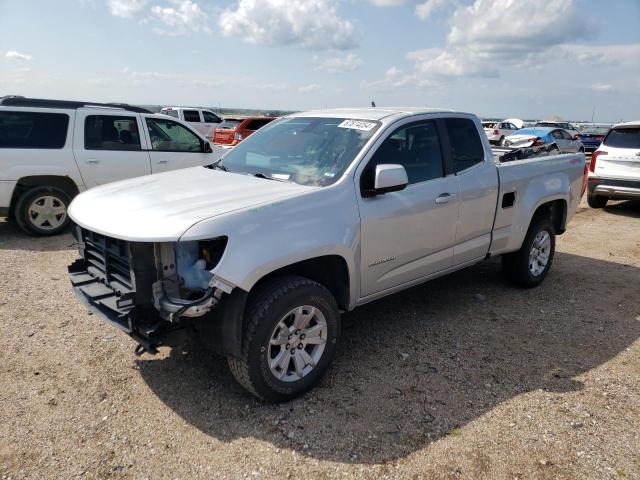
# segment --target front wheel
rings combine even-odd
[[[315,386],[325,373],[334,355],[340,331],[340,313],[333,295],[322,285],[303,277],[287,276],[267,281],[252,294],[245,315],[241,357],[228,357],[229,367],[237,381],[250,392],[262,400],[273,402],[287,401],[300,395]]]
[[[555,251],[555,229],[550,219],[546,218],[534,219],[530,227],[520,250],[509,254],[503,255],[502,260],[503,270],[508,280],[515,285],[526,288],[536,287],[543,281],[551,267]]]
[[[505,138],[504,136],[501,136],[498,143],[499,146],[504,146],[504,142]]]

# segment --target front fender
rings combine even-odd
[[[212,218],[194,225],[181,237],[180,241],[197,240],[223,235],[228,237],[227,248],[212,273],[227,282],[249,292],[260,279],[281,268],[309,259],[330,255],[337,255],[344,259],[348,268],[351,297],[358,291],[357,259],[360,237],[359,215],[354,197],[352,182],[344,182],[333,186],[313,191],[294,197]],[[350,304],[354,304],[356,299],[350,298]]]

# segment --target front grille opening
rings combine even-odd
[[[81,229],[81,240],[84,246],[84,257],[87,264],[87,271],[101,282],[113,289],[118,296],[134,292],[133,276],[131,270],[131,260],[129,242],[105,236],[97,233]]]

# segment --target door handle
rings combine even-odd
[[[435,201],[436,204],[445,204],[449,202],[452,199],[456,197],[456,194],[447,193],[443,193],[436,198]]]
[[[99,160],[97,159],[87,159],[86,162],[88,164],[99,164]]]
[[[158,164],[168,164],[168,160],[160,160],[159,159]]]

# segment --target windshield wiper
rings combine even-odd
[[[256,173],[252,175],[255,177],[271,180],[288,183],[293,183],[291,181],[274,177],[266,175],[262,173]]]
[[[228,168],[221,163],[222,161],[222,159],[219,160],[211,164],[205,166],[206,168],[215,169],[219,169],[226,172],[229,172]]]

